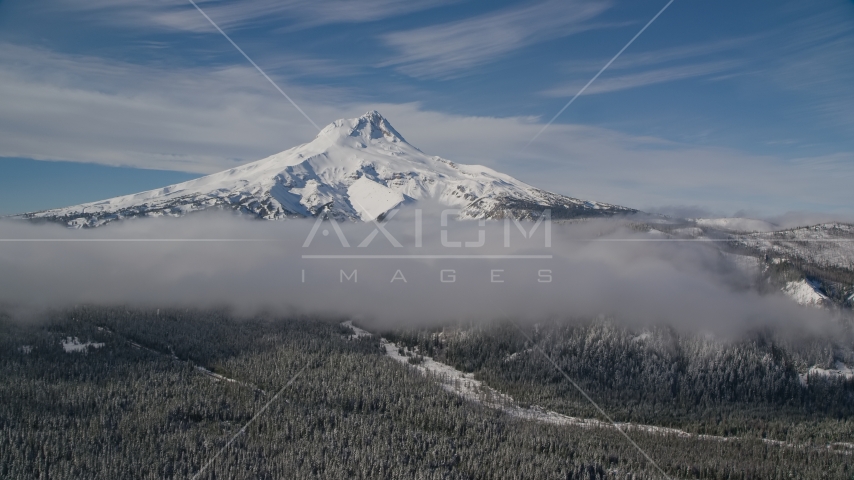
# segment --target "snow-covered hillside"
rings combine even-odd
[[[733,236],[733,244],[756,252],[761,255],[781,259],[789,258],[821,267],[830,267],[854,271],[854,225],[838,223],[829,223],[806,227],[802,227],[780,231]]]
[[[783,289],[784,293],[796,301],[799,305],[820,307],[828,303],[828,298],[818,290],[818,288],[814,283],[807,280],[800,280],[798,281],[788,282]]]
[[[717,228],[722,230],[748,232],[768,232],[776,230],[775,225],[761,220],[747,218],[734,217],[730,218],[702,218],[694,220],[699,227],[708,227]]]
[[[63,222],[72,227],[94,227],[119,219],[137,216],[177,216],[211,208],[232,209],[269,220],[325,215],[338,219],[372,220],[398,205],[429,199],[463,211],[463,216],[470,218],[535,218],[547,207],[554,218],[602,216],[635,212],[631,209],[597,202],[580,200],[540,190],[513,178],[482,166],[456,164],[441,158],[427,155],[408,143],[378,112],[372,111],[358,118],[336,121],[324,128],[313,141],[246,165],[194,180],[151,191],[69,207],[26,214],[20,217]]]

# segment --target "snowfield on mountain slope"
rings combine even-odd
[[[801,305],[806,306],[814,306],[821,307],[829,300],[826,296],[817,290],[817,289],[810,281],[803,280],[788,282],[783,289],[784,293]]]
[[[404,198],[402,194],[365,177],[362,177],[357,180],[348,188],[347,193],[351,202],[358,212],[362,220],[367,221],[373,220],[403,202]]]
[[[463,218],[537,218],[544,209],[551,209],[555,218],[611,215],[636,212],[632,209],[601,203],[576,199],[540,190],[516,179],[483,166],[457,164],[441,158],[427,155],[408,143],[379,113],[373,111],[354,119],[334,121],[311,142],[233,169],[160,189],[69,207],[26,214],[18,217],[59,221],[71,227],[95,227],[118,219],[140,216],[178,216],[211,208],[231,209],[269,220],[325,215],[340,220],[372,220],[405,201],[431,199],[449,207],[461,209]]]

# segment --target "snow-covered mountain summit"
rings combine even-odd
[[[483,166],[457,164],[435,156],[428,156],[410,144],[375,110],[357,118],[337,120],[323,129],[313,141],[257,161],[215,174],[155,190],[69,207],[25,214],[20,217],[62,222],[72,227],[94,227],[119,219],[137,216],[176,216],[212,208],[232,209],[264,219],[272,220],[323,215],[336,219],[371,220],[399,205],[430,199],[453,208],[461,209],[465,218],[536,218],[546,208],[551,209],[553,218],[601,216],[636,212],[632,209],[596,202],[580,200],[544,191]]]

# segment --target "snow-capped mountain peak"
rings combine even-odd
[[[388,121],[377,111],[373,110],[355,119],[342,119],[334,122],[323,129],[318,135],[318,137],[325,137],[338,140],[343,136],[359,139],[366,142],[370,142],[371,140],[384,139],[389,142],[406,142],[402,135],[394,129]]]
[[[467,218],[536,218],[549,208],[553,218],[601,216],[635,212],[631,209],[602,203],[580,200],[544,191],[483,166],[458,164],[435,156],[429,156],[407,142],[378,111],[371,111],[357,118],[337,120],[323,129],[313,141],[251,163],[208,176],[159,189],[70,207],[26,214],[20,217],[63,222],[72,227],[94,227],[119,219],[138,216],[177,216],[211,208],[232,209],[264,219],[272,220],[322,215],[342,220],[372,220],[399,205],[430,199],[461,210]]]

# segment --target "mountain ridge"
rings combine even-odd
[[[144,216],[179,216],[212,208],[229,209],[269,220],[323,216],[333,219],[371,221],[399,205],[431,199],[449,207],[461,209],[463,218],[479,219],[518,218],[537,218],[548,208],[553,218],[601,217],[638,212],[633,209],[600,202],[582,200],[542,190],[484,166],[458,164],[440,157],[428,155],[412,145],[377,111],[373,110],[357,118],[336,120],[321,130],[314,140],[262,159],[211,175],[149,191],[61,208],[22,214],[18,218],[59,222],[75,228],[97,227],[120,219]]]

